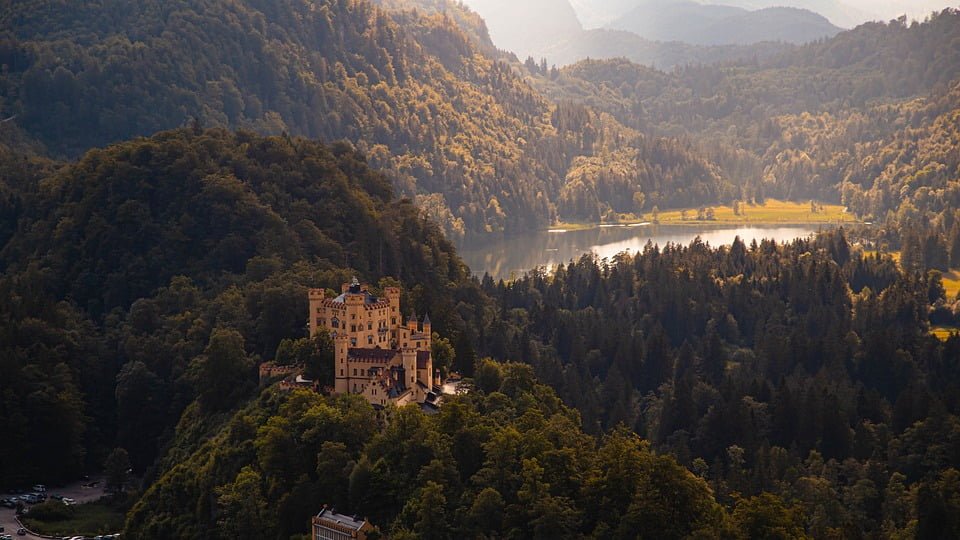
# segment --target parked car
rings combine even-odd
[[[63,499],[63,495],[57,494],[51,494],[50,497],[51,498],[55,500],[61,500]]]
[[[26,494],[20,496],[20,500],[27,503],[31,504],[35,504],[40,502],[40,499],[36,496],[32,494]]]
[[[12,536],[8,534],[0,534],[0,540],[12,540]]]
[[[27,533],[26,529],[24,528],[19,528],[17,531],[17,535],[21,536],[25,536]]]
[[[12,509],[16,508],[16,501],[15,501],[11,499],[5,499],[2,501],[0,501],[0,506],[3,506],[7,508]]]
[[[75,499],[66,497],[65,497],[63,498],[62,499],[62,503],[66,505],[72,505],[76,504],[76,503]]]
[[[46,491],[46,486],[42,484],[38,484],[33,486],[32,491],[36,492],[45,493]]]

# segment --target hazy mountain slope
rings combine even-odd
[[[497,47],[516,53],[518,57],[522,59],[537,53],[541,48],[582,30],[581,24],[568,0],[465,0],[464,3],[479,14],[486,21],[492,40]]]
[[[702,29],[702,44],[748,44],[769,41],[779,41],[800,44],[834,36],[842,30],[822,16],[810,11],[795,8],[773,7],[732,16],[709,24]]]
[[[441,14],[454,20],[461,30],[470,37],[474,45],[487,56],[495,57],[501,54],[491,40],[486,23],[482,17],[463,4],[455,3],[450,0],[370,0],[375,4],[389,11],[406,11],[417,10],[423,13],[431,15]]]
[[[579,19],[586,29],[598,28],[603,26],[632,9],[636,4],[637,0],[569,0],[577,14]]]
[[[648,0],[609,24],[609,28],[629,31],[648,39],[662,41],[680,41],[702,45],[749,44],[764,41],[783,41],[793,43],[803,43],[834,35],[841,30],[823,17],[807,10],[784,8],[772,8],[750,11],[735,7],[719,5],[706,5],[684,0],[661,2]]]
[[[781,7],[790,7],[804,9],[822,15],[835,25],[844,28],[852,28],[867,21],[882,18],[877,12],[870,10],[864,10],[853,6],[850,2],[838,0],[709,0],[705,3],[726,5],[740,7],[752,11],[766,8]]]
[[[632,9],[607,25],[607,28],[632,32],[643,38],[656,41],[680,41],[699,44],[714,44],[712,36],[703,34],[704,29],[726,18],[745,14],[746,10],[729,6],[705,5],[688,0],[639,0]]]
[[[607,29],[593,29],[576,34],[568,39],[541,50],[538,55],[546,58],[550,64],[561,66],[569,65],[588,58],[595,59],[626,58],[636,63],[666,70],[689,64],[709,64],[742,60],[750,60],[774,56],[789,48],[789,45],[777,43],[761,43],[750,45],[734,45],[712,46],[693,45],[676,41],[668,42],[651,41],[640,37],[632,32]]]

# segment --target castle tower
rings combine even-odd
[[[401,351],[402,363],[404,370],[406,379],[404,383],[407,388],[412,389],[415,395],[417,396],[419,402],[422,398],[417,394],[419,390],[417,387],[418,374],[417,369],[417,350],[406,348]]]
[[[350,339],[348,335],[344,334],[340,334],[333,338],[335,347],[335,391],[337,394],[348,393],[350,386],[350,381],[351,373],[348,358],[348,352],[350,344]]]
[[[323,319],[326,311],[323,305],[325,299],[325,295],[323,289],[310,289],[308,292],[309,305],[308,320],[309,335],[312,337],[316,335],[319,329],[324,326]]]

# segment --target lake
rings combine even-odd
[[[778,242],[788,242],[798,238],[808,236],[831,226],[822,224],[796,225],[729,225],[725,226],[695,225],[664,225],[643,224],[630,226],[603,226],[584,230],[566,231],[542,231],[490,241],[478,246],[465,246],[458,251],[475,275],[481,276],[486,272],[496,279],[518,276],[531,269],[540,266],[551,268],[560,263],[566,263],[587,253],[594,253],[600,258],[608,258],[625,251],[635,252],[641,250],[648,241],[661,246],[670,243],[687,245],[698,236],[711,246],[728,245],[738,236],[749,245],[753,240],[772,239]]]

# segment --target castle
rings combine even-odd
[[[310,336],[315,336],[322,328],[329,332],[335,345],[335,393],[362,394],[373,406],[402,405],[413,403],[437,405],[439,375],[434,371],[431,353],[431,322],[427,315],[420,324],[415,316],[409,317],[404,325],[400,312],[400,288],[390,287],[384,288],[384,297],[379,298],[370,293],[367,286],[354,279],[352,283],[344,284],[340,295],[335,298],[327,298],[322,288],[309,290]]]

